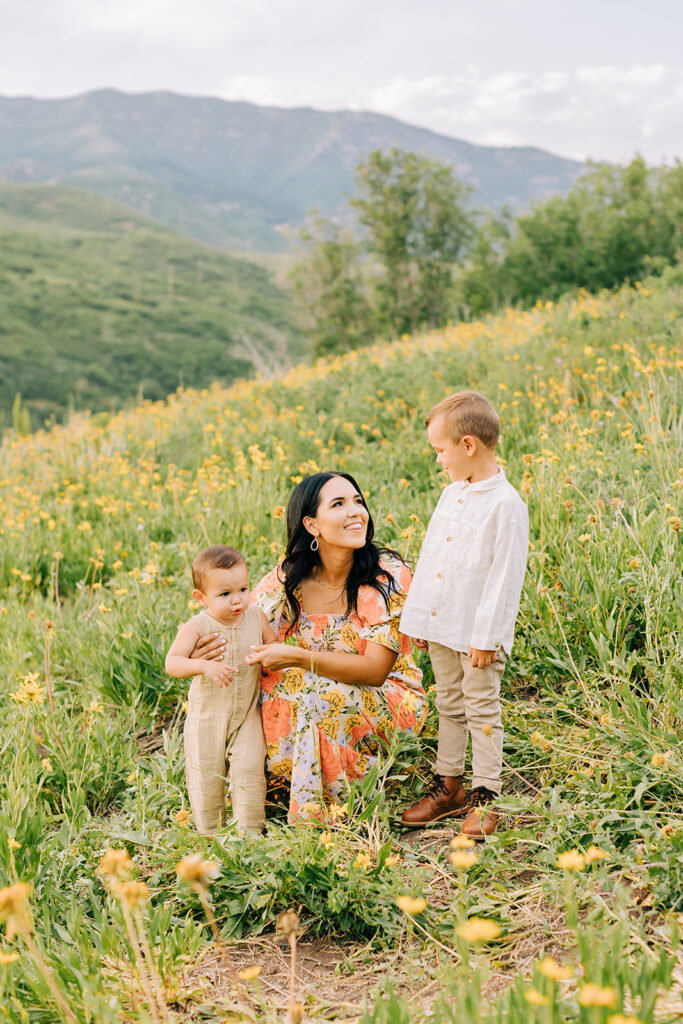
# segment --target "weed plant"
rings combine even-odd
[[[677,921],[683,910],[681,514],[681,326],[683,275],[676,271],[613,294],[580,297],[333,358],[275,380],[186,392],[107,417],[76,416],[51,430],[6,440],[0,452],[1,719],[0,912],[7,934],[0,948],[0,1020],[104,1022],[166,1020],[281,1019],[280,997],[250,973],[219,997],[189,981],[188,969],[219,939],[227,957],[235,938],[267,936],[282,913],[295,908],[304,932],[385,957],[384,979],[367,994],[364,1024],[405,1021],[618,1024],[677,1020],[680,1008]],[[368,497],[379,539],[414,560],[441,486],[422,427],[423,413],[447,391],[474,386],[492,398],[503,418],[501,459],[530,506],[531,543],[516,644],[504,681],[504,828],[478,851],[451,846],[455,825],[416,838],[399,831],[398,811],[427,785],[436,732],[434,705],[420,741],[398,737],[372,774],[349,789],[345,814],[319,828],[290,828],[272,806],[265,838],[244,840],[229,829],[213,841],[195,835],[187,812],[180,732],[186,686],[164,676],[163,653],[188,610],[189,562],[198,547],[228,541],[245,552],[254,582],[282,556],[283,508],[293,484],[316,469],[336,468],[356,474]],[[206,874],[176,879],[176,867],[196,855]],[[311,1001],[305,1012],[318,1017],[343,1014]]]

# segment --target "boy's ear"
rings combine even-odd
[[[201,604],[205,604],[206,600],[204,595],[201,591],[197,589],[193,589],[192,594],[193,598],[197,603]]]
[[[478,440],[474,435],[463,435],[462,441],[467,457],[471,457],[476,456]]]

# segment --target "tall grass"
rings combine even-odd
[[[680,409],[683,278],[676,270],[660,279],[597,298],[589,295],[354,353],[291,372],[279,380],[177,394],[106,418],[78,416],[50,431],[7,440],[0,451],[1,720],[0,885],[30,884],[30,936],[60,992],[57,999],[20,929],[0,949],[0,1003],[7,1021],[68,1019],[59,998],[80,1021],[148,1020],[163,1004],[152,982],[158,976],[171,1017],[191,1019],[194,1003],[181,986],[187,962],[210,942],[197,894],[177,885],[174,865],[197,851],[214,859],[221,871],[211,888],[211,907],[224,939],[262,932],[292,906],[310,933],[365,940],[384,950],[397,975],[369,996],[366,1021],[421,1020],[428,1008],[419,995],[398,992],[400,974],[422,948],[430,953],[425,971],[441,987],[432,1012],[438,1021],[650,1021],[674,1019],[659,998],[674,985],[675,918],[683,909],[683,791],[680,741],[683,603],[680,544],[683,422]],[[504,681],[506,826],[465,869],[449,862],[449,843],[409,844],[396,825],[396,810],[422,791],[435,740],[434,710],[420,741],[398,742],[374,775],[348,792],[348,817],[319,831],[289,829],[275,814],[263,840],[202,840],[188,827],[180,739],[173,727],[155,744],[156,726],[181,713],[187,690],[163,673],[163,652],[189,607],[189,562],[197,547],[223,540],[244,550],[254,582],[282,554],[282,508],[295,481],[318,468],[338,468],[356,475],[368,496],[379,538],[414,559],[441,485],[422,427],[423,412],[445,393],[472,386],[492,397],[503,418],[501,459],[530,506],[531,546],[515,650]],[[140,974],[119,904],[104,886],[97,866],[108,847],[127,849],[148,889],[139,909],[151,958]],[[496,923],[497,936],[486,943],[466,938],[456,929],[473,917]],[[274,1004],[250,981],[249,1014],[276,1019]],[[487,986],[499,973],[513,982],[496,1000]],[[408,915],[395,901],[405,895],[425,909]],[[555,979],[547,955],[572,975]],[[223,1019],[217,1005],[203,1019]]]

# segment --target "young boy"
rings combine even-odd
[[[190,687],[184,733],[187,789],[195,824],[200,834],[213,835],[225,820],[226,758],[230,760],[230,783],[233,815],[241,831],[258,833],[263,830],[265,814],[265,746],[259,704],[261,669],[259,664],[247,665],[245,659],[252,645],[275,642],[276,637],[264,613],[255,605],[250,605],[248,571],[243,556],[233,546],[217,545],[201,550],[192,563],[193,598],[207,608],[180,627],[166,658],[166,671],[175,678],[195,677]],[[189,658],[198,638],[209,633],[218,635],[227,642],[222,660]]]
[[[428,412],[426,422],[428,437],[440,465],[453,482],[443,491],[429,525],[400,624],[400,631],[416,639],[420,648],[429,650],[436,682],[436,705],[439,712],[438,746],[434,786],[417,804],[403,812],[403,825],[420,828],[448,817],[466,815],[461,832],[478,841],[495,832],[499,817],[489,805],[500,792],[503,738],[500,699],[500,685],[507,655],[511,651],[528,550],[528,513],[525,505],[496,461],[495,452],[499,434],[499,416],[486,398],[474,391],[462,391],[445,398]],[[468,801],[462,783],[468,732],[472,739],[472,796]]]

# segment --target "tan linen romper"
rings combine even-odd
[[[244,660],[252,644],[262,643],[262,619],[259,607],[250,604],[245,611],[241,623],[227,627],[202,610],[194,619],[200,635],[216,632],[226,640],[223,662],[236,668],[232,683],[225,687],[202,675],[193,678],[189,691],[188,710],[184,728],[187,789],[195,824],[200,834],[213,835],[226,819],[225,795],[226,761],[229,761],[230,790],[233,816],[241,830],[259,832],[263,829],[265,816],[265,745],[259,704],[261,665],[247,666]]]

